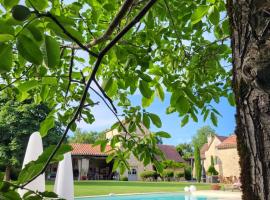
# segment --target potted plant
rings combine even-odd
[[[211,157],[211,164],[208,169],[207,172],[207,174],[210,178],[210,182],[213,183],[217,183],[218,181],[218,177],[217,175],[219,174],[217,170],[215,169],[214,164],[214,160],[212,155]]]
[[[221,188],[222,187],[218,184],[213,184],[212,186],[211,184],[211,189],[214,190],[220,190]]]

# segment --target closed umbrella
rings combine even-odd
[[[72,166],[71,153],[69,152],[65,154],[64,155],[64,159],[61,161],[60,161],[58,166],[56,178],[55,182],[54,191],[60,198],[63,198],[67,200],[74,200],[74,188],[73,173]]]
[[[43,153],[43,148],[42,139],[39,132],[34,132],[30,137],[28,143],[24,159],[22,168],[24,168],[26,164],[30,163],[29,162],[37,160],[39,156]],[[34,180],[24,187],[33,191],[44,192],[45,190],[45,174],[43,174],[39,176]],[[20,190],[18,191],[21,196],[22,196],[28,191],[26,190]]]

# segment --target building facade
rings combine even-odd
[[[217,171],[218,171],[219,175],[221,178],[232,177],[238,178],[240,177],[240,173],[239,156],[237,150],[237,146],[236,135],[234,134],[228,137],[220,136],[216,135],[212,137],[208,137],[208,142],[204,144],[202,148],[200,150],[201,158],[203,169],[203,176],[207,175],[207,171],[209,168],[211,164],[211,159],[215,160],[214,161],[214,166]]]

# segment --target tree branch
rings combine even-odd
[[[68,124],[60,140],[52,153],[49,157],[41,171],[36,175],[22,185],[23,188],[25,186],[37,178],[40,174],[44,173],[46,169],[55,155],[57,151],[60,147],[64,140],[72,125],[74,124],[82,110],[84,106],[88,92],[89,89],[92,82],[95,78],[96,74],[98,70],[102,60],[106,53],[124,36],[136,23],[140,21],[157,0],[149,0],[148,2],[143,8],[134,18],[128,25],[124,27],[122,31],[116,35],[116,37],[99,53],[91,74],[87,82],[78,107],[76,109],[72,118]],[[91,53],[88,50],[89,54]]]
[[[115,29],[120,23],[121,21],[125,16],[128,11],[128,10],[132,5],[134,1],[135,0],[125,0],[125,1],[120,9],[118,13],[110,24],[108,28],[103,35],[97,38],[90,42],[90,44],[86,46],[89,47],[93,47],[93,46],[106,40],[110,37]]]
[[[119,123],[122,127],[125,133],[128,134],[129,134],[126,128],[122,122],[119,118],[116,112],[114,112],[114,111],[107,102],[104,97],[100,94],[92,87],[89,88],[95,93],[95,94],[99,96],[109,109],[114,115]]]
[[[32,65],[26,69],[22,74],[21,76],[17,78],[13,81],[7,85],[0,89],[0,92],[11,86],[16,82],[22,79],[24,75],[26,75],[34,65]]]
[[[110,98],[99,84],[96,79],[92,80],[94,81],[100,91],[103,95],[110,103],[115,113],[117,113],[117,110],[113,103],[112,99]]]
[[[79,40],[66,30],[66,28],[60,23],[56,17],[49,12],[45,13],[37,13],[36,11],[36,15],[39,17],[47,17],[54,21],[56,25],[58,25],[61,30],[62,30],[65,35],[66,35],[76,43],[79,47],[87,52],[91,55],[95,57],[98,57],[98,55],[90,50],[89,50],[87,46],[83,45]]]

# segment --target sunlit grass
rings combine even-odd
[[[182,182],[133,182],[111,181],[79,181],[81,182],[76,181],[75,184],[75,196],[83,196],[100,195],[104,195],[112,193],[118,194],[131,193],[137,193],[160,192],[179,192],[184,191],[184,187],[187,186],[194,185],[200,190],[205,190],[210,189],[210,185],[209,184],[199,183],[201,184],[196,183]],[[53,182],[47,182],[47,189],[51,191],[53,190]]]

